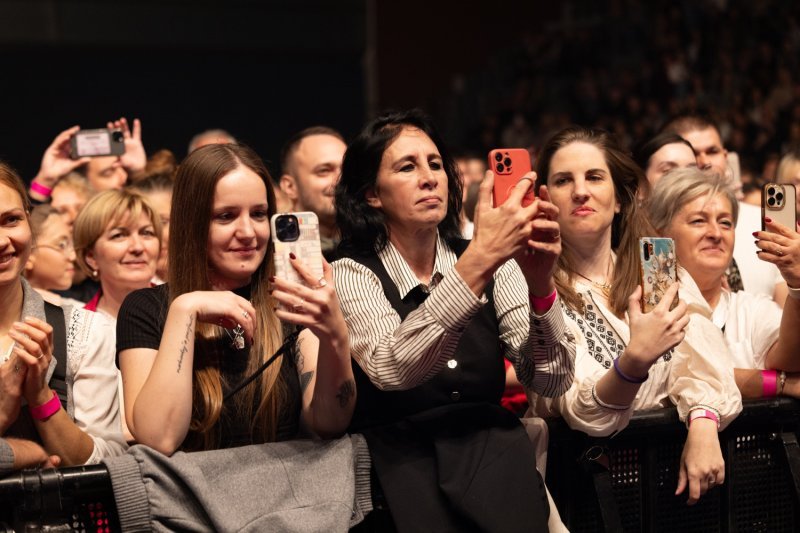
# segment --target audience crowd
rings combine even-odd
[[[793,188],[800,183],[800,19],[796,6],[777,2],[732,5],[720,13],[719,2],[643,4],[623,1],[584,10],[532,35],[479,78],[462,79],[445,113],[443,131],[420,110],[390,112],[373,120],[350,142],[330,126],[312,125],[286,138],[278,176],[271,176],[261,158],[223,129],[208,130],[192,137],[186,157],[146,149],[141,121],[122,118],[107,123],[125,145],[123,154],[75,158],[70,151],[79,126],[63,130],[44,151],[38,174],[24,178],[0,161],[0,476],[15,470],[104,463],[110,472],[123,528],[231,529],[308,530],[413,531],[425,530],[566,531],[543,480],[547,439],[541,419],[561,416],[571,428],[599,437],[624,431],[635,411],[675,406],[688,431],[674,488],[691,505],[726,480],[719,434],[742,411],[742,398],[800,396],[800,203]],[[301,238],[320,238],[322,274],[313,274],[312,255],[297,256],[276,245],[274,214],[312,211],[320,225],[301,229]],[[534,170],[522,176],[499,206],[492,200],[495,175],[483,155],[499,146],[528,148]],[[786,196],[776,202],[795,227],[761,213],[761,184],[766,181],[781,185]],[[642,244],[662,236],[675,245],[658,257],[657,282],[642,273]],[[601,38],[573,30],[580,25],[606,25]],[[753,20],[768,21],[769,32],[746,31]],[[450,151],[440,131],[457,140],[462,151]],[[672,30],[678,17],[689,21],[682,32]]]

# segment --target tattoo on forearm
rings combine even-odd
[[[189,342],[194,339],[191,339],[191,334],[193,330],[194,318],[193,316],[190,316],[187,322],[186,327],[185,335],[181,345],[177,368],[177,372],[175,373],[180,373],[182,367],[182,363],[185,355],[188,351]]]
[[[301,394],[305,392],[309,385],[314,375],[314,371],[311,371],[300,374],[300,380]]]
[[[355,383],[353,380],[349,380],[341,384],[338,394],[335,396],[338,398],[340,407],[345,408],[349,404],[351,399],[355,393]]]

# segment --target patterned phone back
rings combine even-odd
[[[677,263],[673,239],[663,238],[645,237],[640,239],[639,251],[640,257],[640,269],[641,283],[643,291],[641,305],[643,312],[649,312],[657,305],[668,288],[677,281]],[[677,297],[671,305],[671,309],[677,305]]]
[[[274,215],[271,221],[271,228],[274,245],[275,277],[308,285],[299,275],[290,263],[289,254],[294,253],[314,275],[315,279],[323,277],[322,255],[320,241],[319,223],[316,214],[312,212],[299,212]],[[276,225],[277,218],[286,214],[293,215],[297,218],[299,226],[299,237],[293,241],[280,241]]]

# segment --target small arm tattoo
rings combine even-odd
[[[338,398],[340,407],[345,408],[349,404],[351,399],[355,393],[355,383],[353,380],[349,380],[342,383],[336,396]]]
[[[314,375],[314,371],[308,371],[300,375],[300,381],[301,393],[304,393],[308,387]]]
[[[177,372],[175,373],[180,373],[182,367],[182,363],[185,355],[187,353],[194,322],[194,317],[190,316],[186,325],[186,329],[184,338],[181,345],[177,368]]]

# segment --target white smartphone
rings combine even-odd
[[[323,268],[319,226],[317,214],[310,212],[293,212],[273,215],[270,220],[272,236],[274,243],[275,276],[281,278],[309,286],[299,275],[290,262],[290,252],[301,260],[317,280],[323,276]]]

